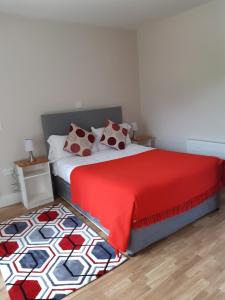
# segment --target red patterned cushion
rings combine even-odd
[[[70,127],[70,131],[64,146],[64,150],[75,154],[79,156],[88,156],[92,153],[91,149],[94,143],[95,139],[94,135],[91,133],[81,128],[73,123],[71,123]]]
[[[103,132],[103,134],[100,140],[100,143],[116,149],[121,150],[125,149],[126,143],[126,138],[128,134],[128,130],[120,125],[109,120],[108,120]]]

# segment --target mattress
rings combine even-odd
[[[52,168],[53,166],[53,175],[58,176],[68,183],[70,184],[70,175],[73,170],[74,169],[80,166],[103,162],[106,161],[117,159],[124,157],[131,156],[136,154],[145,152],[154,149],[152,148],[151,148],[135,144],[128,144],[125,150],[121,150],[119,151],[114,149],[110,149],[96,152],[91,155],[92,156],[82,157],[77,156],[65,158],[57,161],[53,163]]]

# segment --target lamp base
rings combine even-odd
[[[32,151],[29,151],[29,160],[30,162],[34,162],[35,160],[35,158]]]
[[[132,136],[131,140],[135,140],[135,131],[133,129]]]

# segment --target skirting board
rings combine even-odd
[[[0,208],[12,205],[18,203],[20,203],[22,198],[22,197],[20,193],[21,192],[18,192],[9,194],[1,196],[0,197]]]

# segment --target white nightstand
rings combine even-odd
[[[28,209],[32,208],[49,203],[54,201],[49,163],[48,159],[45,157],[37,157],[34,162],[30,162],[26,160],[21,160],[15,162],[16,167],[19,178],[20,187],[21,187],[22,198],[24,206]]]
[[[152,145],[152,137],[146,134],[142,135],[138,135],[136,136],[132,139],[132,143],[133,143],[149,147],[153,146]]]

